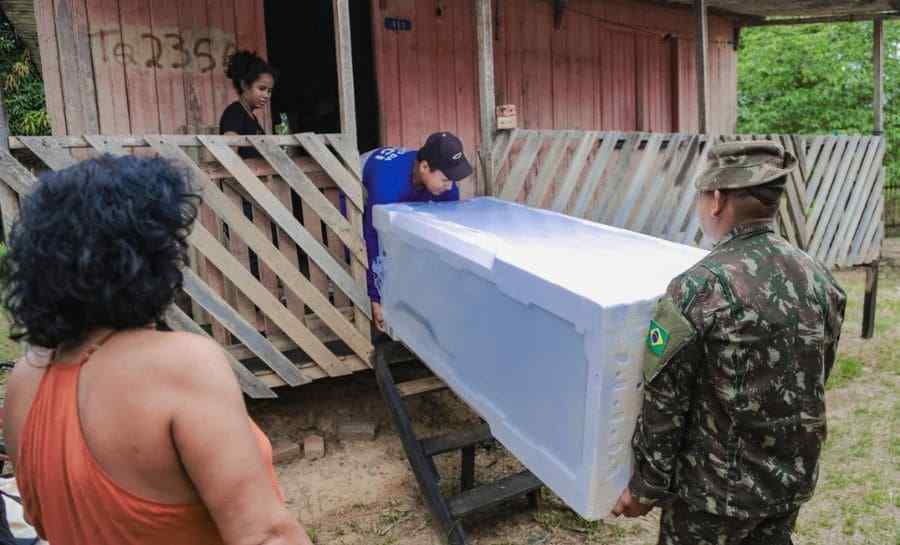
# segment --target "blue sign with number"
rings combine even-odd
[[[411,31],[412,27],[412,21],[408,19],[394,18],[390,17],[386,17],[384,20],[385,28],[389,30],[398,31]]]

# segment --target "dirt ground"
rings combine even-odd
[[[317,543],[404,545],[439,543],[396,435],[370,372],[321,382],[284,394],[280,400],[252,403],[250,412],[272,439],[302,440],[308,433],[325,435],[327,456],[315,461],[301,459],[278,466],[277,471],[289,505]],[[879,545],[900,544],[900,429],[900,355],[900,239],[888,240],[882,270],[875,340],[865,341],[859,338],[865,272],[843,271],[836,276],[848,292],[849,303],[839,357],[828,391],[830,437],[824,453],[818,493],[802,512],[795,538],[797,544],[853,543]],[[482,519],[466,522],[471,544],[500,545],[508,544],[547,545],[585,543],[647,544],[656,542],[657,511],[640,520],[589,523],[576,516],[547,490],[539,510],[530,510],[524,502]],[[419,436],[463,429],[478,419],[448,391],[416,398],[409,404]],[[477,452],[476,477],[481,482],[514,472],[521,467],[500,445]],[[378,422],[375,441],[342,441],[335,435],[338,424],[363,419]],[[449,454],[437,458],[447,492],[452,492],[458,473],[458,454]]]

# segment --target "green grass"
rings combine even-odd
[[[852,357],[843,357],[837,359],[830,375],[826,388],[830,390],[846,386],[849,382],[860,377],[863,373],[863,362],[859,359]]]

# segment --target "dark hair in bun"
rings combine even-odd
[[[226,64],[225,74],[232,82],[238,94],[243,92],[242,84],[248,87],[252,85],[262,74],[270,74],[275,79],[277,75],[275,69],[255,53],[247,50],[240,50],[228,57]]]

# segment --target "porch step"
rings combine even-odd
[[[494,439],[487,424],[481,424],[471,429],[461,432],[447,434],[421,440],[422,448],[426,456],[432,456],[461,449],[470,446]]]
[[[396,385],[401,397],[405,398],[448,388],[442,380],[435,376],[430,376],[424,378],[403,382]]]
[[[543,485],[530,471],[526,470],[497,481],[471,489],[449,499],[448,506],[452,516],[456,518],[462,518],[477,511],[497,506],[516,497],[540,490]]]

